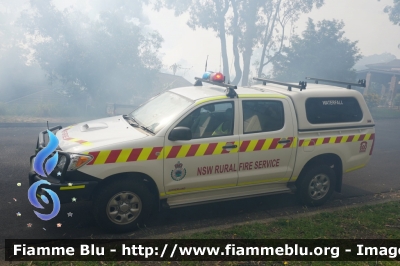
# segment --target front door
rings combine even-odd
[[[209,103],[204,103],[196,107],[185,117],[172,126],[166,134],[165,138],[164,155],[164,183],[166,194],[175,194],[188,193],[234,187],[237,185],[238,175],[238,148],[239,144],[238,129],[238,99],[221,101]],[[184,141],[182,140],[172,141],[167,138],[174,127],[186,127],[192,130],[192,139]]]

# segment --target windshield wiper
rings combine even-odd
[[[144,126],[139,124],[140,123],[136,121],[133,116],[124,115],[124,118],[129,121],[136,123],[134,124],[129,123],[133,126],[138,127],[139,127],[152,134],[155,134],[152,130]]]
[[[134,118],[127,115],[123,115],[123,117],[130,125],[135,127],[139,127],[139,124]]]
[[[141,128],[153,134],[155,134],[152,130],[144,126],[140,125]]]

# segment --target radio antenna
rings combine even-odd
[[[207,56],[207,57],[205,65],[205,73],[207,71],[207,67],[208,55]]]
[[[219,72],[221,72],[221,64],[222,52],[220,52],[220,61],[219,68]]]

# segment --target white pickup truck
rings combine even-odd
[[[41,186],[56,192],[62,202],[71,202],[71,198],[78,200],[93,200],[93,213],[100,226],[115,232],[129,231],[142,223],[153,210],[161,206],[172,208],[196,204],[276,193],[296,191],[302,203],[309,205],[321,205],[336,191],[340,191],[343,174],[363,167],[367,164],[372,153],[375,134],[374,122],[362,95],[356,90],[327,85],[302,83],[298,85],[259,79],[263,84],[240,88],[221,82],[221,76],[214,74],[197,78],[195,86],[172,89],[153,98],[128,115],[111,117],[77,124],[64,128],[60,126],[51,129],[59,141],[57,166],[46,179],[51,184]],[[45,147],[44,130],[39,136],[36,153]],[[29,175],[31,184],[44,178],[32,170]],[[348,87],[366,84],[348,84]],[[202,86],[209,82],[211,86]]]

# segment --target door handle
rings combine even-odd
[[[292,141],[289,139],[285,139],[278,141],[278,143],[289,143]]]
[[[221,147],[224,149],[231,148],[237,148],[237,145],[229,145]]]

